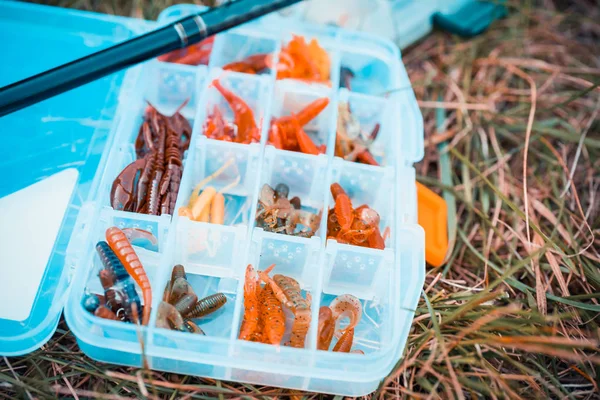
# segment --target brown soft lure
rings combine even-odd
[[[156,326],[160,328],[170,329],[174,329],[178,330],[182,332],[188,331],[183,318],[174,306],[166,302],[161,301],[158,308],[157,320],[156,321]]]
[[[189,147],[192,129],[190,124],[179,111],[187,104],[186,100],[172,116],[166,116],[157,111],[155,107],[149,104],[135,142],[136,155],[138,159],[124,169],[114,181],[111,191],[111,204],[114,209],[156,215],[168,214],[172,215],[174,210],[182,175],[182,161],[184,153]]]
[[[106,306],[111,310],[115,311],[121,308],[121,303],[117,299],[117,295],[113,287],[114,285],[114,276],[108,269],[104,269],[100,271],[99,276],[101,284],[104,290],[104,297],[106,301]]]
[[[187,318],[184,322],[186,328],[188,332],[196,334],[205,335],[207,335],[205,333],[197,324],[192,321],[188,319]]]
[[[171,288],[168,300],[169,304],[176,304],[179,300],[182,297],[186,294],[194,294],[193,288],[191,286],[184,277],[179,277],[173,281],[171,285]]]
[[[181,297],[174,305],[180,314],[184,316],[188,314],[195,306],[198,300],[197,296],[192,293],[187,293]]]
[[[136,195],[139,181],[143,172],[145,165],[145,159],[139,159],[126,166],[113,182],[110,195],[111,206],[116,210],[125,211],[134,211],[136,200]]]
[[[182,314],[187,318],[199,318],[215,312],[226,304],[227,299],[223,293],[217,293],[199,300],[187,311]]]

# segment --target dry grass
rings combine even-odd
[[[511,2],[511,16],[495,25],[488,33],[468,41],[437,32],[404,53],[404,59],[424,113],[426,125],[426,157],[417,167],[420,181],[443,192],[451,204],[450,236],[456,242],[444,266],[429,270],[404,357],[372,398],[545,398],[598,399],[600,376],[599,328],[600,304],[600,119],[600,5],[592,0]],[[291,397],[287,391],[155,372],[149,380],[136,369],[99,364],[82,355],[64,322],[45,347],[27,356],[0,361],[1,397],[38,398],[61,396],[108,399],[147,396],[153,398],[186,398]],[[51,3],[123,14],[153,16],[170,1],[58,1]],[[306,398],[329,398],[318,394],[305,394]]]

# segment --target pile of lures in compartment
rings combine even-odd
[[[265,231],[309,238],[315,234],[319,227],[321,219],[321,211],[317,214],[301,209],[301,199],[296,196],[291,199],[288,199],[290,189],[285,183],[278,183],[274,189],[269,184],[264,184],[260,192],[257,206],[256,223],[257,227],[263,228]],[[299,226],[305,228],[299,230]]]
[[[156,238],[149,232],[135,228],[125,228],[121,230],[117,227],[110,227],[105,231],[106,241],[97,242],[96,249],[103,267],[99,274],[100,282],[104,290],[104,295],[85,293],[82,303],[83,307],[88,311],[99,317],[112,320],[117,320],[145,325],[149,322],[152,299],[152,292],[150,282],[142,264],[130,242],[139,239],[147,240],[153,245],[157,244]],[[136,284],[140,287],[144,304],[142,307],[136,288]]]
[[[260,142],[260,130],[256,122],[254,114],[251,108],[243,99],[224,87],[218,79],[214,79],[211,86],[215,88],[226,100],[234,115],[234,119],[233,123],[226,121],[222,113],[216,105],[214,107],[211,113],[206,118],[203,129],[205,136],[212,139],[245,144]]]
[[[226,304],[227,300],[226,296],[222,293],[216,293],[201,299],[198,298],[187,278],[184,267],[178,264],[173,267],[170,280],[166,284],[162,300],[159,305],[157,316],[156,327],[204,335],[203,329],[193,320],[208,316],[218,310]]]
[[[284,309],[289,310],[293,314],[294,318],[290,331],[290,339],[284,345],[304,349],[306,337],[311,323],[311,298],[309,293],[303,298],[301,287],[295,279],[277,273],[272,277],[268,274],[275,268],[274,264],[263,271],[256,271],[251,264],[246,267],[244,290],[244,314],[238,337],[242,340],[280,346],[286,331],[286,319]],[[360,321],[362,314],[362,306],[359,299],[349,294],[345,294],[334,299],[330,305],[321,307],[319,311],[318,332],[318,341],[317,346],[319,350],[329,350],[334,336],[338,339],[332,350],[336,352],[350,352],[353,344],[355,327]],[[345,328],[335,329],[346,316],[350,319],[349,323]],[[359,349],[353,353],[363,353]],[[261,282],[266,283],[263,288]]]
[[[162,115],[155,107],[150,104],[146,108],[143,121],[135,142],[136,160],[125,167],[113,182],[110,195],[110,203],[114,210],[135,212],[153,215],[172,214],[174,209],[183,171],[183,156],[189,147],[192,131],[191,125],[180,111],[187,104],[187,100],[170,116]]]
[[[328,306],[322,306],[319,310],[319,316],[317,334],[317,349],[326,351],[330,348],[334,336],[338,339],[331,351],[338,352],[365,354],[361,349],[352,350],[354,340],[355,328],[361,320],[362,314],[362,305],[359,299],[350,294],[345,294],[336,297]],[[347,326],[340,328],[340,322],[346,318],[350,318]]]
[[[291,330],[289,343],[284,344],[297,348],[304,348],[306,336],[310,326],[311,319],[310,296],[303,298],[299,283],[293,278],[278,274],[271,278],[268,274],[274,269],[275,263],[263,271],[256,271],[250,264],[246,269],[244,287],[244,314],[240,329],[238,339],[280,346],[286,330],[285,322],[286,322],[283,306],[293,313],[294,321]],[[264,289],[260,284],[261,280],[266,283]]]
[[[383,236],[379,228],[380,220],[380,216],[375,210],[365,204],[355,208],[354,207],[348,195],[339,183],[333,183],[330,188],[335,204],[328,212],[327,235],[328,239],[334,239],[340,243],[382,250],[385,248],[385,240],[389,234],[389,227],[385,229]]]
[[[195,186],[189,199],[187,205],[180,206],[178,213],[179,216],[183,216],[193,221],[204,222],[208,222],[221,225],[225,224],[225,211],[226,201],[224,193],[238,185],[240,180],[239,173],[235,167],[234,160],[235,159],[231,158],[213,173],[204,179]],[[218,191],[212,186],[208,185],[211,181],[223,173],[232,166],[235,171],[236,178],[228,185]],[[231,221],[237,221],[237,215],[229,220]]]
[[[321,212],[315,213],[302,209],[302,203],[300,198],[296,196],[288,200],[290,188],[285,184],[280,182],[274,189],[269,184],[264,184],[260,191],[257,206],[256,225],[268,232],[280,233],[309,238],[313,236],[319,228],[321,217]],[[229,167],[233,160],[229,160],[215,172],[201,181],[194,188],[187,204],[180,207],[177,215],[186,217],[194,221],[224,224],[225,198],[223,192],[238,184],[238,179],[234,180],[231,184],[218,191],[213,187],[207,184]]]
[[[381,127],[380,123],[376,123],[370,133],[365,132],[362,128],[360,122],[352,112],[348,102],[340,102],[338,105],[338,114],[336,138],[334,155],[342,158],[346,160],[371,165],[378,166],[379,164],[372,153],[371,147],[377,138]],[[339,87],[347,89],[351,91],[351,81],[354,76],[353,70],[342,66],[341,70]]]

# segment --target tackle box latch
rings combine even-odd
[[[490,0],[486,1],[469,1],[461,7],[453,12],[447,13],[438,12],[433,15],[433,23],[440,28],[464,37],[470,37],[478,35],[487,29],[492,22],[507,15],[507,10],[505,6],[506,0]]]

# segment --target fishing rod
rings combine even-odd
[[[11,113],[113,73],[177,49],[197,43],[208,37],[235,27],[298,2],[302,0],[235,0],[193,15],[184,17],[165,26],[89,55],[9,85],[0,89],[0,117]]]

